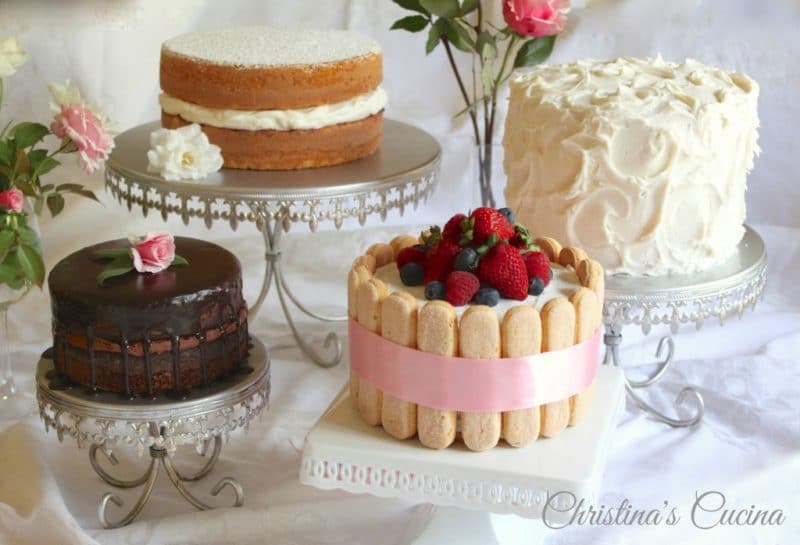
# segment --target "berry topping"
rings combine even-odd
[[[453,216],[445,225],[442,231],[442,238],[458,243],[462,236],[462,223],[468,218],[463,214],[460,213]]]
[[[515,234],[509,239],[509,243],[521,250],[529,250],[533,248],[538,249],[528,231],[525,227],[518,224],[514,226]]]
[[[497,289],[490,287],[481,287],[477,292],[474,298],[474,302],[477,304],[491,306],[496,306],[499,302],[500,298],[500,294]]]
[[[509,223],[513,225],[515,222],[515,215],[513,211],[509,208],[505,207],[499,209],[498,212],[503,215],[507,219]]]
[[[526,268],[528,277],[530,278],[539,277],[543,282],[543,286],[545,287],[549,284],[551,277],[551,269],[549,260],[545,254],[541,252],[536,251],[534,252],[528,252],[522,255]]]
[[[507,240],[516,234],[513,226],[504,215],[494,208],[482,207],[473,211],[469,219],[464,221],[463,226],[463,231],[462,244],[470,244],[474,246],[479,246],[484,244],[491,234],[495,234],[498,240],[503,241]]]
[[[460,253],[461,247],[455,242],[445,239],[440,240],[428,250],[423,266],[425,271],[424,282],[426,284],[433,281],[444,281],[449,273],[453,270],[455,257]]]
[[[456,271],[474,271],[477,265],[479,255],[477,251],[470,247],[468,247],[461,250],[455,259],[454,267]]]
[[[413,262],[408,262],[400,270],[400,278],[404,285],[409,286],[418,286],[423,284],[424,278],[424,270],[421,264]]]
[[[528,293],[529,295],[536,296],[540,295],[544,290],[545,286],[544,282],[541,277],[532,277],[529,282]]]
[[[480,280],[494,286],[504,298],[523,300],[527,298],[529,281],[525,263],[518,250],[509,244],[501,242],[492,247],[481,259],[478,265],[477,274]]]
[[[398,270],[402,270],[405,265],[409,263],[413,263],[422,264],[425,259],[425,251],[424,247],[412,246],[414,247],[407,247],[403,249],[398,253],[396,262]]]
[[[449,274],[446,281],[446,298],[448,302],[455,306],[460,306],[465,305],[470,302],[478,291],[480,286],[480,282],[477,276],[472,273],[463,271],[454,271]]]
[[[425,285],[425,295],[426,299],[431,300],[445,299],[445,294],[446,292],[444,283],[439,281],[433,281]]]

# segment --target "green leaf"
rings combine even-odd
[[[111,248],[109,249],[103,249],[95,251],[95,255],[99,258],[108,259],[117,259],[121,257],[130,256],[130,248]]]
[[[457,16],[459,14],[460,8],[458,0],[419,0],[419,4],[431,14],[441,17],[449,18]]]
[[[438,19],[431,27],[426,44],[426,54],[430,54],[440,42],[442,36],[446,29],[446,21],[442,19]]]
[[[45,267],[40,253],[34,248],[25,244],[19,244],[17,250],[17,259],[21,270],[25,278],[33,284],[35,284],[41,288],[43,284],[45,275]]]
[[[478,37],[477,43],[477,47],[480,54],[481,62],[481,76],[484,94],[487,95],[491,94],[494,83],[494,63],[497,57],[497,47],[493,36],[488,31],[482,31]]]
[[[14,231],[10,230],[0,231],[0,263],[4,260],[12,245],[16,239],[16,235]]]
[[[84,189],[84,186],[80,184],[68,183],[64,183],[66,184],[61,184],[56,187],[56,191],[61,192],[66,192]]]
[[[480,0],[463,0],[460,10],[460,15],[463,16],[468,14],[476,10],[480,4]]]
[[[553,50],[557,35],[543,37],[536,38],[526,41],[521,47],[517,53],[514,63],[514,68],[538,65],[543,62],[549,57]]]
[[[174,266],[188,266],[189,264],[188,260],[181,256],[176,254],[173,261],[171,265]]]
[[[55,168],[60,165],[60,162],[55,159],[51,157],[45,157],[40,163],[36,164],[32,163],[34,171],[37,176],[41,176],[51,171]],[[29,156],[30,159],[30,153]]]
[[[9,167],[13,166],[14,157],[16,156],[16,147],[14,142],[10,140],[0,140],[0,163],[4,165]]]
[[[39,237],[37,233],[31,229],[26,226],[22,225],[17,227],[17,231],[19,238],[20,242],[24,244],[41,252],[41,245]]]
[[[450,43],[458,49],[464,52],[473,52],[475,45],[475,41],[466,29],[462,26],[449,19],[445,19],[446,35]]]
[[[9,253],[0,265],[0,283],[5,283],[12,289],[19,289],[24,286],[24,279],[20,273],[20,269],[17,261],[16,250],[9,252]]]
[[[400,29],[412,32],[418,32],[424,29],[428,24],[429,20],[425,17],[421,15],[413,15],[411,16],[403,17],[394,23],[390,28],[390,30]]]
[[[415,11],[424,15],[429,15],[429,12],[421,5],[420,0],[393,0],[395,4],[396,4],[405,9]]]
[[[34,201],[34,212],[36,216],[40,215],[43,209],[44,205],[44,199],[40,198],[36,198]]]
[[[22,149],[27,148],[37,143],[51,132],[48,127],[39,123],[29,122],[23,122],[18,124],[12,129],[11,133],[16,143],[17,149]]]
[[[85,189],[81,189],[79,190],[69,190],[68,193],[76,194],[81,196],[92,200],[98,203],[103,204],[98,198],[93,191]]]
[[[24,173],[26,174],[31,172],[30,163],[28,159],[27,154],[22,149],[18,147],[16,154],[15,170],[19,173]]]
[[[52,217],[56,217],[59,213],[63,211],[65,203],[64,198],[61,194],[57,193],[53,193],[47,196],[46,203],[48,208],[50,212]]]
[[[15,181],[14,186],[20,190],[25,196],[34,198],[38,196],[33,185],[29,182],[21,177]]]
[[[121,276],[134,270],[132,260],[129,254],[123,256],[119,256],[106,266],[104,270],[97,276],[97,281],[100,286],[103,286],[106,280],[110,278]]]

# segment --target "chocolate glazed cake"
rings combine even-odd
[[[114,391],[126,396],[146,395],[151,397],[163,392],[185,395],[192,386],[204,385],[236,371],[246,358],[248,350],[247,307],[242,295],[241,267],[236,257],[220,246],[196,239],[175,237],[176,253],[189,260],[188,266],[173,266],[157,274],[130,273],[107,280],[101,287],[95,279],[107,263],[96,256],[96,250],[129,247],[126,240],[108,242],[83,249],[67,257],[55,266],[48,277],[52,303],[55,370],[69,381],[96,390]]]

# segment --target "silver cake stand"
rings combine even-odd
[[[622,340],[622,328],[627,325],[639,326],[648,335],[654,325],[669,325],[672,334],[677,333],[680,325],[692,323],[699,329],[706,320],[715,319],[722,325],[728,317],[734,314],[741,316],[747,307],[754,307],[766,284],[766,250],[763,240],[752,228],[746,226],[745,233],[734,254],[723,263],[702,273],[664,277],[633,277],[622,275],[606,276],[604,319],[606,330],[604,341],[606,348],[604,364],[621,365],[618,348]],[[674,341],[669,335],[659,340],[656,355],[656,370],[646,379],[638,381],[626,379],[626,388],[628,395],[638,407],[656,419],[673,427],[693,426],[703,418],[704,404],[701,394],[690,386],[683,387],[676,399],[674,408],[684,405],[691,415],[683,418],[670,416],[649,404],[638,395],[638,390],[652,386],[660,380],[673,361]]]
[[[149,499],[161,467],[178,492],[192,505],[201,511],[214,508],[193,495],[183,483],[198,481],[210,473],[219,457],[223,441],[237,428],[248,428],[250,423],[267,406],[270,389],[270,365],[264,345],[255,338],[246,364],[240,372],[206,387],[194,388],[187,399],[178,400],[165,397],[153,400],[136,398],[126,399],[115,393],[92,393],[81,387],[65,387],[55,372],[48,350],[38,362],[36,378],[39,412],[47,430],[54,429],[60,442],[66,436],[76,439],[78,446],[90,445],[89,458],[94,471],[110,486],[127,489],[143,487],[139,498],[128,512],[115,520],[109,519],[110,502],[122,509],[124,500],[111,491],[102,496],[98,509],[98,518],[103,528],[116,528],[127,525],[138,516]],[[113,467],[119,464],[113,450],[124,445],[133,446],[140,456],[146,451],[151,455],[149,465],[140,477],[129,480],[114,477],[97,458],[101,453]],[[202,468],[191,475],[182,473],[173,464],[172,459],[179,445],[194,445],[196,452],[207,459]],[[210,491],[216,497],[226,486],[232,489],[235,507],[243,505],[244,497],[242,485],[232,477],[223,477]]]
[[[401,215],[407,206],[415,206],[431,194],[438,179],[441,149],[436,139],[423,130],[401,122],[385,119],[380,150],[370,157],[339,166],[291,171],[259,171],[224,169],[199,182],[189,181],[170,182],[147,171],[150,134],[161,126],[158,122],[141,125],[116,136],[114,149],[106,164],[106,186],[114,196],[130,210],[134,206],[140,207],[145,215],[155,209],[165,221],[171,215],[178,215],[186,225],[191,218],[201,218],[209,229],[217,221],[226,222],[235,231],[240,223],[253,222],[261,233],[265,244],[265,271],[259,296],[250,311],[252,317],[257,313],[274,283],[285,318],[299,347],[319,366],[332,367],[341,361],[342,347],[337,335],[330,331],[322,346],[332,353],[326,357],[319,353],[300,335],[289,310],[289,301],[305,314],[319,320],[333,322],[346,320],[346,316],[327,316],[311,311],[293,294],[286,281],[281,264],[281,236],[294,223],[305,223],[314,232],[320,223],[331,222],[338,230],[347,218],[356,218],[363,226],[368,216],[377,215],[384,219],[389,210],[397,209]]]

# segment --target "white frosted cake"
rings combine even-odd
[[[709,268],[732,254],[744,233],[746,178],[757,152],[757,112],[758,84],[745,75],[716,69],[692,60],[677,65],[658,58],[646,60],[623,58],[612,61],[585,60],[563,65],[543,66],[512,79],[509,109],[504,136],[507,204],[532,231],[548,233],[565,244],[581,247],[611,274],[656,275],[688,273]]]
[[[166,128],[175,128],[191,123],[198,123],[211,142],[220,146],[226,168],[291,169],[333,165],[365,157],[378,149],[382,131],[382,113],[388,99],[382,87],[382,57],[380,45],[370,38],[348,31],[258,27],[247,27],[189,33],[168,40],[162,45],[160,67],[162,123]]]

